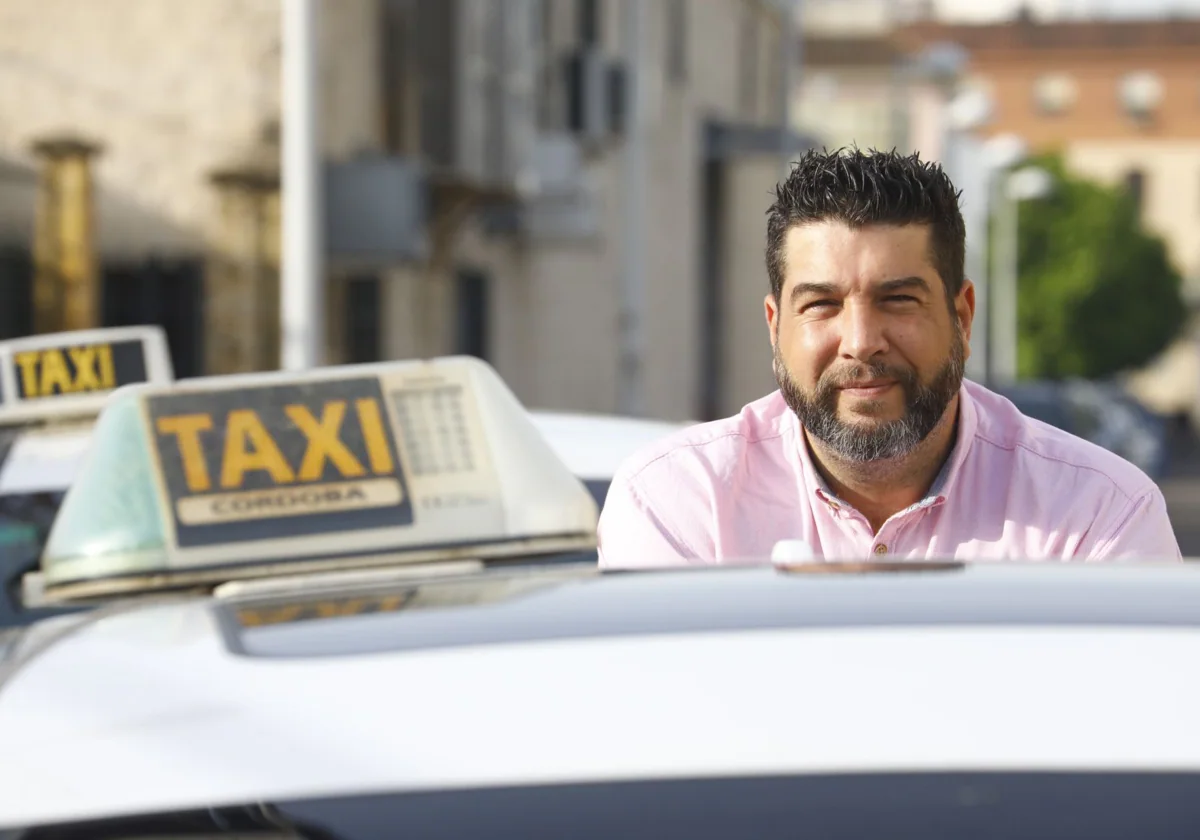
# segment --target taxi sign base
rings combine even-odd
[[[500,564],[507,559],[528,564],[532,558],[593,550],[596,542],[589,537],[572,535],[559,538],[520,539],[493,545],[473,545],[458,547],[435,546],[423,551],[388,552],[357,557],[338,557],[215,567],[211,569],[193,569],[52,583],[43,579],[40,587],[43,604],[50,605],[111,599],[115,597],[184,590],[210,591],[219,585],[238,580],[250,580],[384,567],[412,567],[428,564],[435,573],[450,560],[475,560]]]

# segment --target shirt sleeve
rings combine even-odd
[[[698,555],[679,537],[673,533],[660,514],[651,507],[630,478],[618,474],[608,491],[599,521],[597,538],[600,568],[609,570],[661,568],[699,563]]]
[[[1127,514],[1116,526],[1113,531],[1094,548],[1087,559],[1094,560],[1137,559],[1152,561],[1179,561],[1183,559],[1168,513],[1164,497],[1158,488],[1154,487],[1133,501]]]

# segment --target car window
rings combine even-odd
[[[38,553],[45,541],[65,492],[39,492],[26,494],[0,495],[0,550],[31,549]]]
[[[0,495],[0,630],[33,619],[34,615],[22,615],[17,596],[22,574],[35,569],[55,516],[64,496],[65,492],[40,492],[24,494]]]
[[[611,483],[611,479],[588,479],[583,482],[596,502],[598,508],[602,509]]]

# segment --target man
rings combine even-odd
[[[620,468],[609,491],[599,527],[601,566],[608,568],[766,561],[779,541],[801,540],[820,558],[835,560],[925,558],[1091,560],[1122,558],[1181,559],[1161,492],[1144,473],[1114,454],[1021,414],[1009,401],[963,377],[976,301],[974,285],[964,277],[965,232],[956,190],[940,168],[914,156],[857,152],[807,153],[777,190],[768,218],[766,260],[771,289],[764,302],[779,391],[749,404],[737,416],[689,428],[637,454]]]

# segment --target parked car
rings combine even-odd
[[[1038,380],[992,387],[999,393],[1009,399],[1026,415],[1090,441],[1130,461],[1156,480],[1165,474],[1169,451],[1165,422],[1147,410],[1117,384],[1079,379],[1071,379],[1062,382]]]

